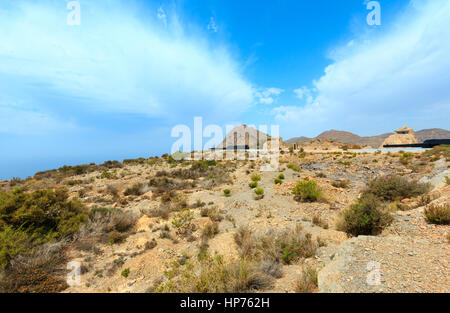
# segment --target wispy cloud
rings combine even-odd
[[[0,36],[2,43],[0,47],[0,104],[9,111],[15,110],[13,102],[21,102],[38,114],[38,120],[44,121],[44,115],[54,119],[65,118],[68,113],[76,120],[79,112],[139,114],[151,118],[165,119],[174,123],[199,114],[219,121],[239,114],[254,103],[254,90],[251,83],[242,76],[240,64],[233,58],[224,46],[210,45],[201,33],[185,33],[175,15],[170,17],[161,7],[155,19],[141,18],[128,2],[125,8],[119,1],[82,2],[81,11],[83,16],[81,26],[75,27],[66,25],[66,9],[64,3],[58,5],[54,0],[42,1],[17,1],[13,3],[1,3]],[[168,22],[166,27],[161,26],[160,20]]]
[[[297,98],[301,100],[305,100],[307,104],[308,104],[312,103],[313,99],[312,90],[305,86],[302,87],[294,90],[294,92]]]
[[[284,92],[284,90],[279,88],[271,87],[273,88],[260,89],[259,91],[255,92],[256,97],[259,99],[259,103],[262,104],[273,104],[275,100],[280,94]]]
[[[277,121],[305,134],[312,135],[328,128],[355,129],[363,129],[368,132],[377,131],[383,124],[387,131],[405,123],[417,128],[433,126],[438,127],[448,127],[448,116],[450,116],[450,90],[447,85],[450,80],[450,41],[445,39],[450,38],[450,2],[445,0],[412,1],[405,12],[389,27],[378,36],[371,32],[351,40],[352,44],[337,47],[333,56],[333,63],[325,69],[325,74],[316,81],[312,82],[312,91],[305,86],[294,91],[304,104],[296,106],[281,106],[274,109]]]

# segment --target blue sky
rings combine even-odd
[[[33,175],[37,171],[83,163],[156,155],[168,152],[176,139],[169,135],[176,124],[192,125],[194,116],[202,116],[205,124],[216,124],[224,128],[228,124],[279,124],[282,137],[314,136],[328,129],[348,130],[363,135],[373,135],[391,131],[405,124],[415,129],[440,127],[448,129],[450,108],[450,2],[445,0],[381,0],[381,26],[368,26],[366,0],[335,1],[193,0],[150,1],[80,0],[81,25],[67,26],[67,0],[19,0],[0,2],[0,179]]]

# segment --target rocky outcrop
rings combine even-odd
[[[395,131],[395,133],[384,140],[380,147],[381,149],[385,145],[392,145],[407,144],[411,144],[418,143],[418,141],[413,130],[412,129],[405,126]]]

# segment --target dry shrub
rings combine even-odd
[[[5,293],[54,293],[64,291],[68,286],[65,279],[65,271],[64,266],[66,261],[64,248],[66,243],[60,242],[55,244],[46,244],[35,249],[33,252],[16,257],[11,262],[0,281],[0,292]]]
[[[174,262],[166,272],[166,281],[161,283],[157,283],[149,290],[155,292],[186,293],[233,293],[252,292],[260,290],[264,290],[272,287],[274,281],[272,277],[260,271],[258,264],[245,260],[240,260],[229,263],[225,262],[221,256],[217,255],[213,257],[206,253],[203,257],[196,261],[188,260],[184,265],[180,265],[179,262]]]
[[[346,189],[349,188],[350,181],[348,180],[335,180],[337,181],[333,181],[332,184],[333,187]]]
[[[424,213],[426,219],[428,223],[436,224],[441,225],[449,225],[450,223],[450,206],[447,202],[446,204],[438,205],[433,204],[428,206],[425,210]]]
[[[124,193],[125,196],[133,195],[135,196],[139,196],[143,194],[144,193],[143,189],[144,187],[142,183],[137,183],[132,186],[126,189]]]
[[[377,178],[369,182],[367,189],[362,193],[367,194],[372,194],[384,201],[392,201],[415,197],[427,193],[430,189],[430,184],[424,184],[409,180],[403,177],[394,175],[389,175]]]
[[[354,236],[363,235],[377,235],[387,226],[391,223],[393,218],[378,198],[371,194],[366,194],[341,213],[340,219],[337,224],[337,229],[343,231],[350,235]]]
[[[248,227],[241,227],[234,236],[235,243],[237,244],[240,257],[244,259],[259,260],[272,260],[278,263],[290,264],[304,258],[309,258],[315,254],[317,247],[317,243],[312,240],[311,234],[303,232],[300,227],[293,230],[287,230],[276,233],[274,231],[270,230],[265,234],[261,236],[254,236]]]
[[[317,226],[321,227],[325,229],[328,229],[328,223],[324,220],[318,215],[314,215],[312,219],[312,223]]]
[[[242,225],[234,235],[234,240],[238,247],[239,253],[241,258],[250,258],[254,256],[254,252],[256,249],[257,242],[255,241],[257,240],[255,236],[254,236],[249,228]]]
[[[202,237],[211,238],[212,238],[217,234],[219,233],[219,224],[216,222],[210,222],[206,224],[202,231]]]
[[[212,221],[217,222],[219,222],[223,220],[223,215],[222,217],[220,210],[215,206],[211,208],[203,208],[200,213],[201,216],[204,217],[209,217]]]
[[[316,270],[311,267],[306,266],[308,267],[304,268],[301,277],[296,281],[295,286],[295,291],[298,293],[310,293],[317,292],[318,290],[318,275]]]
[[[75,248],[90,250],[94,248],[95,244],[99,242],[106,243],[108,242],[113,243],[123,241],[130,232],[135,224],[138,218],[136,214],[118,209],[100,208],[96,208],[91,210],[88,221],[80,229],[74,236],[73,244]]]

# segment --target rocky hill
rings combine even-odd
[[[415,134],[417,138],[420,142],[422,142],[428,139],[446,139],[450,138],[450,131],[443,129],[436,128],[432,129],[426,129],[418,131]]]
[[[378,147],[382,144],[385,139],[394,134],[395,133],[387,133],[374,136],[364,136],[362,137],[356,134],[350,132],[334,130],[330,130],[322,133],[315,138],[328,139],[346,144],[355,144],[363,146]],[[428,139],[443,139],[450,138],[450,131],[443,129],[426,129],[418,131],[415,134],[420,143]],[[302,137],[289,138],[285,143],[289,144],[296,143],[300,143],[308,141],[314,138]]]

